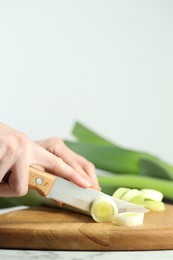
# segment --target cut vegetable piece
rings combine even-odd
[[[164,211],[165,210],[165,206],[163,202],[155,201],[148,200],[147,202],[147,199],[144,203],[144,207],[152,211]]]
[[[161,202],[163,198],[163,194],[159,191],[151,189],[142,189],[141,191],[144,197],[144,200],[151,200]]]
[[[120,226],[135,226],[143,224],[144,217],[144,213],[134,212],[122,212],[124,213],[119,213],[117,216],[116,220],[116,224]]]
[[[118,208],[115,202],[111,198],[104,196],[100,196],[92,203],[91,210],[91,215],[96,222],[115,222],[116,217],[118,213]]]
[[[136,189],[131,189],[131,190],[124,194],[121,198],[121,199],[135,204],[142,205],[144,201],[144,197],[142,193],[140,193],[142,192]]]
[[[121,187],[119,188],[114,192],[112,196],[116,198],[122,199],[120,198],[127,193],[127,192],[131,190],[132,189],[126,188]]]

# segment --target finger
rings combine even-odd
[[[95,166],[89,162],[88,161],[83,163],[83,167],[87,173],[93,181],[94,185],[93,183],[93,188],[98,189],[96,190],[101,190],[101,186],[100,188],[98,180],[96,173]]]
[[[63,160],[78,172],[91,183],[93,187],[95,187],[100,190],[95,171],[95,168],[91,165],[90,167],[90,162],[89,162],[84,158],[71,150],[63,143],[61,143],[61,147],[60,148],[59,144],[54,146],[54,150],[52,147],[51,153],[52,152],[63,159]]]
[[[100,190],[100,188],[97,177],[96,173],[95,166],[83,157],[81,156],[77,156],[77,159],[76,159],[78,163],[79,164],[80,164],[84,172],[89,176],[92,181],[93,187],[98,188],[96,189]]]
[[[62,150],[61,148],[60,154],[61,158],[83,175],[86,178],[91,182],[93,187],[99,190],[101,189],[99,185],[95,169],[95,166],[83,157],[69,149],[65,144]],[[88,178],[89,176],[89,180]]]
[[[82,187],[89,188],[87,187],[91,187],[91,184],[76,171],[62,160],[62,159],[49,152],[40,146],[36,144],[35,143],[32,147],[32,155],[31,162],[32,165],[35,164],[43,166],[44,168],[58,176],[65,178]]]
[[[0,183],[4,177],[9,170],[14,164],[16,162],[17,158],[16,154],[12,153],[14,154],[7,153],[9,152],[4,150],[2,154],[2,149],[1,151],[0,166]]]
[[[11,168],[11,172],[8,179],[8,182],[4,182],[0,183],[0,196],[3,197],[14,197],[23,196],[27,193],[28,189],[28,171],[29,167],[24,159],[17,161],[13,167]]]
[[[83,170],[79,163],[74,160],[76,159],[73,160],[72,158],[71,161],[67,161],[68,165],[69,165],[81,175],[82,177],[86,179],[93,185],[93,182],[89,175]]]
[[[35,164],[33,164],[29,166],[32,166],[37,169],[41,171],[45,171],[45,168],[43,166]]]

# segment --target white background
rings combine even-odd
[[[140,149],[151,152],[172,163],[173,163],[173,62],[173,1],[168,0],[52,0],[0,0],[0,120],[5,123],[26,133],[30,138],[35,139],[45,138],[56,135],[63,138],[71,138],[70,132],[74,123],[77,119],[110,139],[129,148]]]

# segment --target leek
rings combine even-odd
[[[116,173],[124,173],[135,174],[139,174],[140,167],[139,160],[139,153],[135,151],[131,151],[127,149],[124,149],[116,147],[106,146],[93,144],[83,143],[77,143],[69,141],[66,140],[65,142],[68,147],[79,154],[83,156],[93,163],[96,167],[97,168],[104,170],[109,171]],[[144,155],[142,156],[147,158],[147,154],[142,154]]]
[[[139,190],[135,189],[131,189],[131,190],[124,194],[121,198],[121,199],[138,205],[142,205],[144,202],[144,197],[143,195]]]
[[[123,196],[129,191],[131,190],[129,188],[125,188],[121,187],[119,188],[114,192],[112,196],[116,198],[121,199],[122,197]]]
[[[142,189],[141,191],[143,195],[145,200],[149,200],[161,202],[163,198],[163,194],[159,191],[151,189]]]
[[[141,189],[153,189],[159,191],[163,194],[164,198],[168,200],[173,200],[173,182],[168,180],[164,180],[156,178],[145,176],[140,176],[124,174],[124,175],[103,176],[98,176],[99,183],[102,188],[102,191],[110,195],[111,195],[115,192],[116,188],[123,187]]]
[[[144,203],[144,207],[152,211],[164,211],[165,209],[165,204],[163,202],[155,201],[149,201],[151,200],[147,201],[147,199]]]
[[[38,206],[43,206],[58,207],[58,204],[54,201],[49,199],[42,196],[36,191],[31,189],[28,192],[25,196],[19,197],[0,198],[0,208],[4,208],[16,206],[20,205],[31,206],[31,207]]]
[[[117,173],[129,173],[152,176],[154,177],[173,180],[173,166],[157,157],[145,152],[130,150],[119,146],[98,134],[83,124],[76,122],[74,125],[72,132],[74,136],[78,138],[76,143],[66,141],[67,146],[68,146],[73,150],[82,155],[95,164],[96,167],[101,169],[106,170]]]
[[[106,196],[100,196],[94,200],[92,204],[90,212],[91,212],[91,215],[96,222],[114,222],[118,213],[118,208],[116,204],[113,199],[110,198]]]
[[[157,211],[161,211],[165,209],[164,203],[162,202],[163,196],[163,194],[159,191],[152,189],[145,189],[139,190],[135,189],[131,189],[120,187],[122,188],[119,188],[114,192],[112,196],[126,201],[132,203],[143,206],[144,207],[150,210]]]
[[[115,202],[110,198],[106,196],[98,196],[93,202],[91,206],[91,211],[90,209],[91,215],[96,222],[111,222],[121,226],[135,226],[140,225],[143,223],[144,217],[144,213],[134,212],[128,212],[118,213],[118,208]]]
[[[76,137],[81,141],[88,143],[100,144],[102,145],[117,146],[119,146],[114,143],[113,143],[107,139],[98,134],[92,130],[85,126],[79,122],[76,122],[72,131],[72,134]]]
[[[66,145],[71,149],[89,160],[98,168],[103,170],[110,171],[114,173],[143,175],[156,176],[159,169],[162,174],[162,178],[169,179],[173,179],[173,166],[172,166],[156,157],[145,152],[136,151],[118,147],[84,143],[81,142],[79,143],[74,142],[65,140]]]
[[[119,213],[116,219],[116,224],[122,226],[135,226],[143,224],[144,217],[144,213],[134,212],[122,212],[124,213]]]

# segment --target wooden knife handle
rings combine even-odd
[[[29,188],[34,189],[40,193],[43,196],[47,197],[48,194],[52,188],[53,185],[57,177],[52,174],[45,172],[42,171],[32,167],[29,167],[29,180],[28,184]]]

